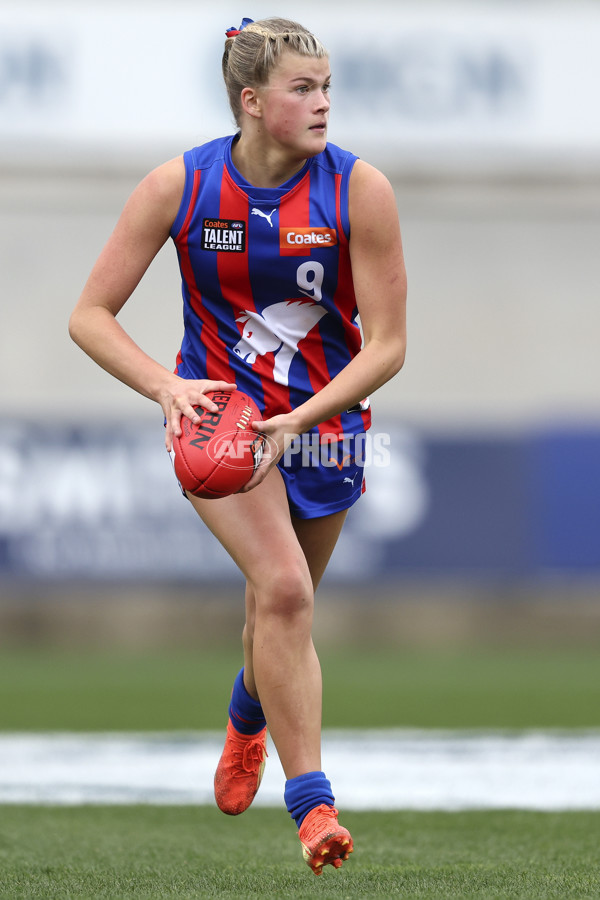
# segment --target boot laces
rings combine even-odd
[[[234,773],[235,777],[241,777],[255,772],[258,766],[260,766],[268,754],[267,753],[262,739],[251,738],[248,740],[236,740],[234,752],[239,759],[237,764],[240,770]]]
[[[337,820],[338,810],[334,807],[324,806],[318,808],[318,814],[311,817],[310,821],[302,823],[306,826],[306,831],[303,835],[303,839],[309,842],[321,834],[324,828],[324,819],[333,819]]]

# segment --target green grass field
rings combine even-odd
[[[212,807],[114,806],[47,807],[0,805],[0,899],[67,898],[296,898],[313,897],[498,898],[599,898],[598,835],[600,831],[600,812],[543,813],[510,811],[442,812],[349,812],[341,819],[352,830],[357,850],[340,872],[329,867],[318,880],[302,861],[294,826],[284,809],[253,809],[240,818],[227,818]],[[600,662],[594,650],[466,650],[455,652],[348,649],[345,653],[321,652],[325,686],[324,719],[325,727],[520,728],[591,728],[600,726]],[[31,648],[6,650],[0,655],[0,731],[143,731],[223,729],[232,679],[240,664],[239,652],[232,649],[135,654]]]
[[[406,651],[385,648],[367,651],[350,648],[344,652],[321,651],[324,682],[324,727],[523,728],[584,728],[600,726],[600,655],[593,647],[585,650],[464,650],[460,652]],[[4,650],[0,655],[0,731],[72,730],[77,731],[130,730],[135,731],[223,729],[233,679],[241,664],[239,652],[231,649],[136,654],[28,649]]]
[[[0,896],[8,900],[68,898],[180,898],[344,898],[377,897],[434,898],[597,898],[600,894],[597,842],[600,813],[547,814],[520,812],[422,813],[349,813],[343,817],[355,839],[356,851],[339,872],[329,867],[316,879],[302,860],[294,827],[284,811],[257,809],[233,820],[210,808],[137,807],[55,808],[3,807],[0,823]]]

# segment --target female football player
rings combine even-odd
[[[364,489],[359,446],[370,423],[368,396],[397,373],[404,361],[406,280],[396,205],[391,185],[379,171],[327,141],[331,75],[327,51],[309,31],[292,21],[273,18],[227,30],[222,68],[237,133],[202,145],[152,170],[133,192],[81,295],[70,321],[70,335],[101,367],[163,408],[167,450],[181,433],[182,416],[198,422],[197,406],[216,411],[206,391],[240,388],[256,399],[263,418],[253,426],[269,438],[267,451],[248,484],[238,493],[215,501],[188,496],[195,510],[232,556],[246,579],[243,668],[234,682],[225,745],[215,776],[215,801],[225,813],[236,815],[247,809],[257,792],[265,762],[267,726],[286,775],[285,803],[299,830],[304,858],[317,875],[327,863],[339,868],[354,847],[349,831],[338,823],[331,786],[321,767],[321,670],[311,637],[314,596],[349,509]],[[174,373],[151,359],[124,331],[116,317],[160,248],[171,236],[176,246],[183,284],[184,336]]]

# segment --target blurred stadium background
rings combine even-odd
[[[409,351],[404,371],[374,397],[375,431],[389,436],[390,464],[368,470],[368,492],[351,516],[321,592],[318,625],[323,640],[445,646],[471,642],[600,644],[600,114],[596,88],[600,80],[600,4],[589,2],[389,2],[278,3],[228,4],[217,9],[190,2],[41,2],[5,0],[0,8],[0,413],[0,642],[6,644],[206,645],[237,639],[241,620],[240,578],[179,496],[164,449],[160,410],[99,371],[67,338],[67,317],[130,191],[150,168],[196,144],[232,129],[219,73],[224,29],[243,18],[277,14],[295,17],[319,34],[331,52],[334,86],[330,138],[383,169],[396,189],[409,275]],[[173,365],[182,332],[176,253],[167,245],[123,313],[122,320],[142,346],[167,366]]]

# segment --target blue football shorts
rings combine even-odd
[[[299,518],[307,519],[325,516],[351,507],[366,489],[364,474],[365,446],[365,433],[345,437],[341,440],[319,442],[319,434],[302,434],[286,451],[277,465],[284,479],[291,514]]]

